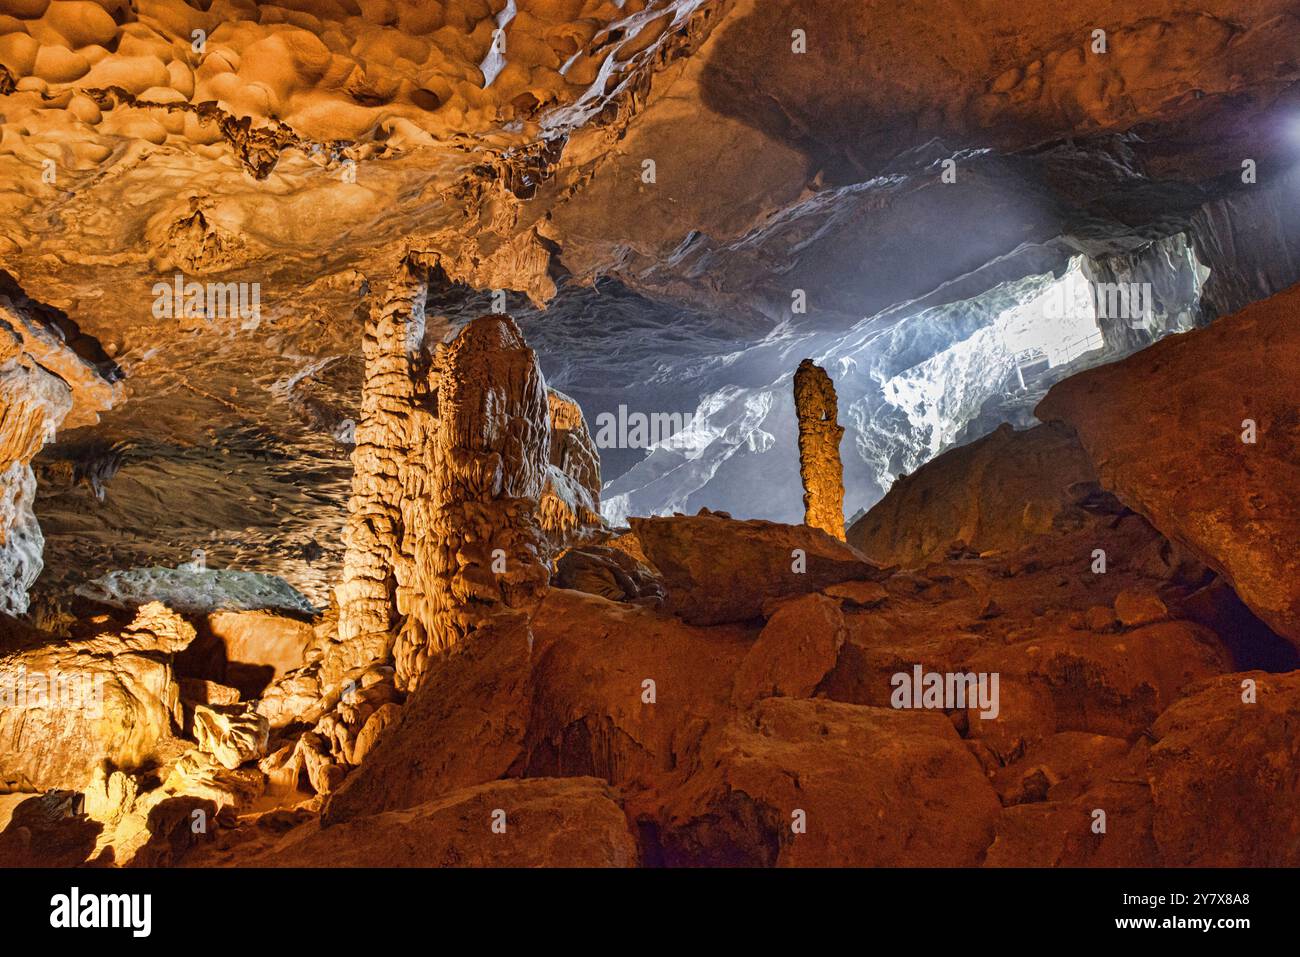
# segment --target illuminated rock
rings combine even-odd
[[[546,482],[539,504],[539,523],[553,549],[561,549],[589,538],[602,527],[600,512],[601,473],[599,453],[592,439],[582,412],[575,401],[553,389],[547,389],[550,418],[549,457]]]
[[[419,685],[433,655],[449,650],[501,611],[527,611],[539,598],[548,578],[542,536],[536,515],[547,477],[550,419],[546,388],[536,358],[509,317],[491,315],[476,319],[436,355],[428,378],[433,414],[421,412],[415,421],[402,507],[403,551],[411,556],[409,598],[403,603],[406,619],[394,650],[398,687],[407,691]]]
[[[424,301],[427,288],[423,270],[405,265],[393,277],[385,297],[377,297],[366,324],[363,342],[365,369],[360,421],[355,425],[353,494],[349,500],[343,580],[336,591],[340,608],[339,635],[345,641],[362,638],[379,658],[388,641],[381,637],[395,627],[399,619],[397,590],[406,582],[408,564],[400,549],[403,533],[402,520],[403,474],[410,448],[412,410],[418,391],[416,371],[424,329]]]
[[[27,591],[42,570],[44,539],[34,513],[36,482],[29,463],[65,423],[72,426],[97,422],[98,412],[110,406],[118,394],[113,383],[120,374],[110,359],[99,366],[74,351],[76,328],[62,313],[29,299],[8,273],[0,269],[0,612],[19,615],[28,609]],[[87,345],[82,350],[95,355]]]
[[[844,430],[838,423],[838,407],[834,385],[824,369],[805,358],[794,375],[793,384],[799,435],[800,473],[804,489],[805,524],[823,530],[840,539],[845,537],[843,509],[844,492],[840,445]]]
[[[269,726],[268,720],[250,707],[231,706],[225,707],[197,705],[194,710],[193,724],[194,732],[200,750],[215,757],[225,768],[233,770],[264,755],[267,745]]]
[[[141,607],[134,621],[121,633],[103,633],[89,639],[62,641],[12,624],[5,644],[10,648],[0,659],[0,779],[10,790],[82,789],[102,760],[127,770],[144,767],[174,746],[181,727],[180,694],[171,659],[194,639],[193,627],[157,603]]]
[[[690,624],[715,624],[761,618],[766,602],[819,590],[829,585],[852,580],[877,580],[888,573],[851,547],[816,528],[784,525],[756,520],[741,522],[714,513],[694,516],[632,518],[632,527],[649,561],[662,576],[670,608]]]
[[[974,553],[1012,551],[1051,531],[1079,525],[1087,516],[1079,506],[1098,491],[1094,469],[1072,432],[1059,424],[1018,431],[1006,424],[975,442],[947,451],[894,483],[884,498],[848,528],[847,542],[877,561],[911,567],[946,558],[956,543]]]

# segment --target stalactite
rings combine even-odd
[[[800,474],[804,489],[805,524],[819,528],[842,540],[845,536],[843,509],[844,490],[842,465],[839,448],[844,429],[837,422],[837,397],[832,381],[827,373],[809,359],[803,359],[794,377],[794,395],[799,432]]]

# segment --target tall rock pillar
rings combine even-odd
[[[451,648],[499,614],[530,611],[548,581],[542,536],[537,523],[537,505],[546,484],[550,436],[550,415],[546,386],[535,355],[510,317],[490,314],[473,321],[448,345],[438,348],[429,376],[429,403],[415,411],[402,514],[406,551],[411,557],[411,578],[405,619],[394,653],[399,687],[410,691],[419,685],[434,655]]]
[[[365,365],[360,422],[355,426],[354,472],[345,537],[346,548],[342,582],[336,590],[340,612],[339,637],[343,641],[390,632],[399,623],[398,591],[409,565],[401,555],[403,472],[411,450],[413,413],[421,387],[421,347],[425,325],[426,269],[403,263],[384,294],[375,300],[364,330],[363,349]]]
[[[844,490],[842,466],[839,449],[844,429],[837,422],[837,397],[832,381],[826,372],[809,359],[803,359],[794,376],[794,397],[799,433],[800,474],[804,490],[805,524],[821,529],[841,540],[845,538],[843,507]]]

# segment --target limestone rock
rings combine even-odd
[[[434,655],[449,650],[500,612],[529,610],[538,600],[550,574],[543,563],[543,544],[536,513],[548,472],[550,417],[546,388],[534,352],[528,347],[514,322],[507,316],[486,315],[469,324],[435,358],[429,381],[437,414],[419,416],[411,439],[412,459],[406,472],[403,505],[404,551],[411,555],[411,576],[401,609],[408,614],[394,651],[398,686],[405,691],[418,687]]]
[[[1225,672],[1232,661],[1222,643],[1212,633],[1188,622],[1162,622],[1112,636],[1097,636],[1082,643],[1073,631],[1004,648],[988,647],[969,658],[971,672],[1000,674],[999,714],[993,720],[978,719],[975,708],[967,708],[970,735],[989,744],[998,754],[1006,757],[1057,732],[1081,731],[1133,740],[1192,684]]]
[[[317,611],[307,598],[285,580],[275,575],[229,569],[213,569],[186,563],[178,567],[142,567],[117,570],[77,586],[73,591],[76,595],[104,605],[130,610],[157,600],[180,613],[198,616],[221,610],[243,611],[270,610],[310,617]]]
[[[1096,490],[1096,474],[1071,430],[1055,424],[1017,432],[1006,424],[977,441],[949,450],[910,474],[898,479],[883,498],[849,528],[847,541],[875,561],[912,568],[946,557],[951,543],[960,541],[973,552],[1012,551],[1063,524],[1080,524],[1079,502]]]
[[[102,760],[126,770],[142,767],[174,745],[181,723],[179,689],[173,674],[172,656],[194,638],[193,628],[159,604],[143,606],[133,623],[121,634],[105,633],[89,639],[57,641],[36,632],[25,633],[19,644],[0,656],[0,779],[9,789],[40,790],[55,788],[82,789]]]
[[[1115,599],[1115,615],[1125,628],[1134,628],[1168,619],[1168,610],[1163,601],[1154,593],[1145,591],[1124,590]]]
[[[556,587],[573,589],[597,595],[615,601],[634,601],[644,599],[661,602],[663,595],[662,586],[653,571],[621,549],[596,544],[567,550],[558,561],[552,584]]]
[[[282,843],[248,862],[259,866],[404,867],[627,867],[638,864],[638,847],[613,791],[604,782],[587,777],[495,781],[453,791],[432,801],[404,810],[363,817],[325,828],[290,832]]]
[[[221,709],[197,704],[194,711],[194,733],[200,750],[213,756],[226,768],[232,770],[265,754],[270,724],[251,707]]]
[[[190,750],[179,757],[162,783],[146,790],[146,778],[98,768],[84,794],[85,815],[100,826],[94,854],[97,861],[123,866],[167,866],[178,863],[191,846],[207,838],[216,829],[218,816],[224,810],[248,805],[263,792],[263,777],[256,771],[231,771],[218,766],[211,758]]]
[[[1219,676],[1169,707],[1152,725],[1156,742],[1151,748],[1147,772],[1155,805],[1154,836],[1167,862],[1206,867],[1295,867],[1300,860],[1300,780],[1296,756],[1296,723],[1300,715],[1300,673],[1276,674],[1249,672]],[[1246,701],[1246,681],[1253,682],[1254,702]]]
[[[99,350],[102,366],[81,356],[71,347],[79,331],[63,313],[28,298],[10,274],[0,269],[0,613],[21,614],[28,608],[27,590],[41,573],[43,537],[33,511],[35,480],[29,463],[64,423],[73,426],[97,422],[98,412],[109,407],[119,394],[114,384],[121,371]]]
[[[1172,540],[1180,542],[1229,581],[1246,604],[1280,634],[1300,646],[1300,516],[1294,506],[1294,489],[1300,485],[1300,446],[1292,372],[1300,367],[1300,331],[1293,319],[1300,302],[1300,289],[1292,289],[1198,330],[1161,341],[1128,359],[1080,374],[1055,386],[1036,410],[1041,420],[1060,419],[1074,426],[1097,469],[1103,485]]]
[[[823,589],[821,593],[846,605],[859,608],[869,608],[877,606],[884,602],[889,596],[888,590],[878,582],[870,581],[848,581],[831,585]]]
[[[532,623],[499,621],[443,660],[405,705],[399,724],[389,728],[361,765],[330,798],[322,818],[328,824],[423,803],[450,791],[508,775],[546,776],[595,775],[620,787],[636,813],[653,814],[654,790],[681,779],[696,765],[702,737],[728,713],[735,670],[755,638],[750,628],[695,628],[653,610],[554,587],[548,591]]]
[[[427,292],[427,274],[422,268],[403,263],[391,280],[384,296],[376,296],[366,323],[363,341],[365,367],[360,419],[354,426],[352,495],[349,500],[343,580],[336,590],[340,610],[339,633],[343,641],[390,630],[398,621],[396,588],[405,582],[407,561],[401,554],[403,477],[411,442],[412,406],[421,389],[418,372],[424,362],[419,348],[424,334],[424,304]]]
[[[804,489],[805,524],[822,530],[841,540],[845,538],[843,508],[844,492],[840,445],[844,430],[838,423],[838,405],[834,385],[826,371],[804,358],[793,377],[794,399],[799,432],[800,475]]]
[[[1084,624],[1089,630],[1099,633],[1107,633],[1115,630],[1119,623],[1115,610],[1112,606],[1097,605],[1089,608],[1084,614]]]
[[[457,788],[479,784],[504,775],[521,755],[529,714],[529,649],[527,625],[512,623],[489,629],[445,660],[410,697],[396,726],[371,749],[364,764],[331,797],[322,816],[326,824],[418,804]]]
[[[1119,753],[1107,759],[1094,752],[1090,757],[1104,762],[1097,768],[1078,768],[1078,760],[1065,788],[1081,793],[1069,793],[1034,802],[1018,803],[1005,809],[999,819],[995,839],[989,847],[983,865],[989,867],[1159,867],[1163,860],[1152,834],[1153,803],[1142,770],[1143,753],[1136,747],[1132,753]],[[1104,812],[1105,832],[1098,829],[1097,811]],[[1048,792],[1066,790],[1055,783]]]
[[[944,716],[849,705],[829,701],[768,698],[727,728],[710,759],[688,785],[669,799],[667,828],[661,835],[666,863],[764,866],[968,866],[978,863],[991,840],[1001,807],[981,768]]]
[[[316,639],[312,625],[299,619],[262,611],[222,611],[206,615],[200,636],[177,660],[177,669],[184,674],[207,678],[238,688],[248,698],[256,698],[268,685],[305,665],[307,652]]]
[[[550,423],[549,456],[546,481],[538,507],[539,524],[555,550],[589,539],[603,527],[600,512],[601,473],[599,453],[592,438],[581,409],[574,400],[554,389],[547,389]]]
[[[746,626],[695,627],[646,607],[614,602],[573,591],[550,589],[531,626],[535,637],[530,716],[521,765],[529,775],[592,774],[621,787],[630,817],[658,817],[658,795],[699,768],[706,736],[729,719],[736,670],[754,643],[755,630]]]
[[[94,853],[101,826],[84,815],[82,796],[74,791],[56,790],[41,794],[0,794],[0,867],[72,867],[82,864]]]
[[[217,705],[231,705],[239,702],[241,695],[238,689],[203,679],[180,677],[178,683],[182,702],[190,704]]]
[[[813,594],[798,597],[781,604],[768,621],[737,671],[733,698],[740,706],[770,695],[801,698],[811,696],[823,678],[835,665],[847,632],[838,602],[824,595]]]
[[[759,618],[767,600],[817,591],[829,585],[854,580],[881,580],[887,573],[855,550],[820,530],[804,526],[790,526],[757,520],[740,522],[710,514],[632,519],[632,526],[649,560],[663,577],[670,607],[689,624],[714,624]]]

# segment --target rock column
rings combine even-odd
[[[404,263],[390,284],[386,295],[375,302],[365,327],[363,345],[365,368],[360,421],[355,428],[353,492],[349,500],[343,579],[336,591],[340,610],[339,636],[342,641],[389,633],[399,622],[398,591],[409,565],[401,555],[403,471],[410,453],[412,437],[412,413],[420,391],[421,347],[424,331],[424,307],[427,289],[424,269]]]
[[[405,604],[407,615],[395,649],[398,687],[411,691],[420,684],[434,655],[451,648],[499,614],[530,609],[549,579],[536,514],[547,476],[550,425],[547,390],[535,357],[510,317],[489,314],[470,323],[449,346],[440,347],[429,376],[429,406],[416,411],[402,512],[406,549],[411,557],[411,581]]]
[[[826,372],[809,359],[803,359],[794,376],[794,396],[799,433],[800,472],[804,490],[805,524],[821,529],[841,540],[845,538],[843,511],[844,492],[842,466],[839,449],[844,429],[837,423],[837,397],[832,381]]]

